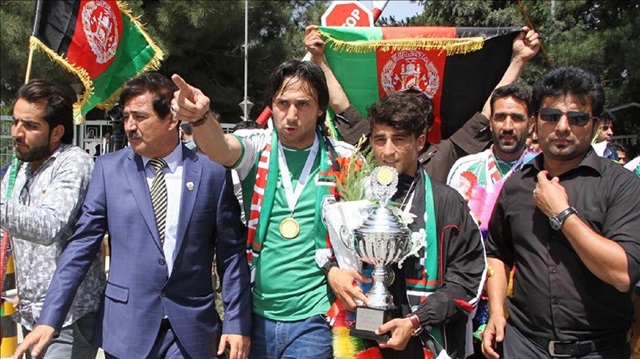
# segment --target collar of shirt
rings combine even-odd
[[[31,167],[29,162],[22,162],[22,168],[24,171],[25,178],[29,179],[28,178],[42,171],[50,166],[55,160],[58,155],[67,148],[72,145],[66,144],[60,144],[54,151],[43,163],[34,174],[31,171]]]
[[[179,143],[170,154],[163,158],[166,162],[169,169],[169,172],[173,173],[176,171],[177,167],[181,165],[183,156],[182,144]],[[151,173],[152,178],[155,174],[151,168],[146,166],[151,159],[152,158],[142,156],[143,165],[147,172],[147,174]]]
[[[577,167],[585,167],[590,168],[597,172],[601,177],[604,170],[602,161],[599,160],[600,158],[595,151],[591,148]],[[528,162],[523,165],[523,171],[528,171],[533,168],[536,173],[544,169],[544,154],[542,153],[534,158],[533,160]]]

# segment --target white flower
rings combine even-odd
[[[406,225],[408,225],[414,222],[414,218],[417,216],[412,213],[410,213],[402,211],[399,207],[393,206],[389,206],[389,208],[395,216],[397,216],[400,222]]]
[[[419,252],[422,248],[426,247],[426,231],[422,227],[419,231],[411,233],[411,248],[407,254],[398,262],[398,268],[402,269],[402,264],[408,257],[413,255],[417,257],[419,256]],[[425,253],[426,256],[426,250]]]

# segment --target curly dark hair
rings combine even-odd
[[[167,77],[157,72],[146,72],[128,80],[125,84],[119,98],[119,103],[123,105],[130,99],[148,92],[153,94],[152,106],[160,119],[164,119],[170,112],[170,107],[174,92],[178,90],[177,86]]]
[[[425,133],[426,129],[431,127],[434,121],[433,108],[433,103],[424,93],[417,89],[411,89],[403,91],[392,92],[383,97],[380,101],[369,106],[367,110],[369,120],[371,128],[375,125],[386,125],[398,130],[402,133],[412,135],[416,138]]]
[[[496,88],[493,92],[490,99],[490,107],[492,115],[494,111],[494,103],[499,99],[510,97],[512,97],[522,102],[526,105],[527,109],[527,115],[530,116],[532,115],[531,102],[531,92],[524,86],[520,84],[516,83],[512,83],[507,85]]]

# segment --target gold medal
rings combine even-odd
[[[288,217],[281,222],[279,228],[280,233],[284,238],[289,239],[295,238],[299,234],[300,228],[299,224],[293,217]]]

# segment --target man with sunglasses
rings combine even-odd
[[[535,86],[532,102],[542,153],[507,180],[499,197],[489,225],[487,256],[493,273],[486,282],[491,315],[483,335],[483,353],[490,358],[550,358],[554,357],[607,358],[630,358],[629,336],[634,314],[630,289],[640,278],[640,183],[628,170],[596,155],[591,146],[591,140],[598,128],[604,105],[604,92],[597,76],[580,68],[567,67],[550,70]],[[506,298],[508,273],[515,266],[512,297]]]

